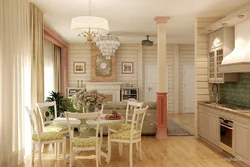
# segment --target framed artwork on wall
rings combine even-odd
[[[133,74],[133,62],[122,62],[122,74]]]
[[[84,62],[74,62],[73,69],[74,73],[77,74],[84,74],[86,71],[86,63]]]

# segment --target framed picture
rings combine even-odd
[[[74,73],[77,74],[84,74],[86,71],[86,66],[85,62],[74,62],[73,69]]]
[[[133,62],[122,62],[122,73],[125,74],[133,74]]]

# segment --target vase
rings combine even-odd
[[[93,104],[88,105],[90,106],[83,106],[83,113],[95,112],[96,108],[97,107]]]
[[[88,108],[89,110],[89,112],[95,112],[95,105],[94,104],[90,104]]]

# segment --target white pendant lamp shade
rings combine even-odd
[[[82,35],[86,37],[88,41],[88,42],[92,42],[93,38],[100,35],[105,35],[109,32],[109,28],[107,19],[101,17],[91,16],[80,16],[72,19],[71,25],[71,29],[79,30],[80,35]]]
[[[96,44],[99,48],[99,49],[104,57],[105,55],[106,57],[106,59],[110,59],[110,56],[114,56],[116,51],[120,45],[120,41],[119,41],[118,37],[107,35],[109,36],[101,36],[97,39]]]

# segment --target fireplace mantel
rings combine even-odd
[[[120,91],[122,82],[84,82],[85,85],[87,90],[91,90],[95,89],[99,91],[101,93],[102,93],[106,95],[112,95],[113,102],[114,101],[120,101]]]

